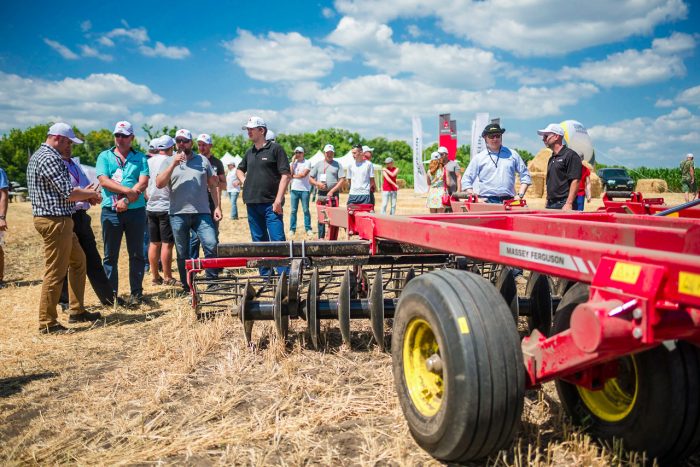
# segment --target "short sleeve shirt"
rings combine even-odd
[[[149,176],[149,168],[146,157],[143,153],[131,150],[127,156],[126,160],[123,165],[121,160],[114,152],[115,148],[113,147],[99,154],[96,164],[96,177],[105,176],[127,188],[131,188],[137,184],[140,176]],[[104,208],[112,208],[117,194],[109,191],[103,187],[102,192],[103,199],[101,205]],[[136,201],[132,202],[128,205],[128,209],[135,209],[144,207],[146,203],[142,192]]]
[[[0,169],[0,190],[8,190],[9,188],[9,181],[5,171],[1,168]]]
[[[174,168],[169,182],[170,192],[170,202],[169,211],[170,215],[179,214],[211,214],[208,196],[208,179],[215,175],[213,167],[204,156],[194,153],[190,159]],[[161,165],[160,172],[164,171],[172,161],[166,160]]]
[[[164,161],[169,161],[169,156],[162,154],[156,154],[148,159],[148,163],[150,175],[147,191],[148,195],[147,207],[147,211],[152,212],[169,212],[170,196],[170,189],[168,185],[162,188],[156,188],[156,179],[160,172]]]
[[[302,178],[293,178],[291,182],[291,190],[300,191],[310,191],[310,187],[311,189],[309,178],[309,174]],[[293,175],[299,175],[310,169],[308,161],[304,160],[300,162],[293,160],[291,164],[291,171]]]
[[[243,199],[245,203],[273,203],[276,198],[282,176],[290,173],[290,165],[284,149],[277,143],[269,141],[259,149],[254,146],[249,149],[238,166],[239,170],[246,174],[246,180],[243,187]]]
[[[369,160],[365,160],[361,163],[353,162],[348,166],[348,177],[351,181],[349,195],[370,195],[370,179],[374,177],[374,166]]]
[[[319,183],[325,183],[329,190],[333,188],[337,184],[340,179],[345,177],[345,169],[335,160],[331,161],[330,163],[323,159],[316,164],[311,170],[309,175]],[[327,192],[321,191],[318,193],[324,194]]]
[[[447,162],[445,166],[447,183],[448,190],[450,194],[457,190],[457,178],[459,175],[460,166],[458,160],[452,160]]]
[[[691,168],[694,168],[694,162],[691,160],[686,160],[682,162],[681,162],[680,166],[682,179],[688,181],[692,180],[691,179]]]
[[[547,190],[547,195],[548,199],[561,199],[568,197],[570,185],[573,180],[580,180],[582,171],[582,165],[580,157],[576,152],[567,147],[563,147],[558,154],[552,154],[548,162],[548,166],[546,178]]]

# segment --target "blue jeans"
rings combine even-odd
[[[574,210],[583,211],[584,209],[585,195],[577,195],[576,199],[574,201],[574,207],[573,205]]]
[[[189,291],[189,286],[187,282],[187,271],[185,266],[185,262],[189,257],[189,250],[191,243],[191,231],[195,232],[201,242],[205,258],[212,258],[216,257],[217,238],[213,220],[210,213],[203,214],[171,214],[170,219],[177,255],[177,264],[181,282],[183,289]],[[218,271],[215,269],[206,269],[206,274],[207,278],[214,278],[218,276]]]
[[[148,227],[146,226],[144,233],[143,254],[146,262],[144,270],[147,272],[150,270],[150,266],[148,260],[148,251],[150,242],[149,233]]]
[[[248,221],[252,239],[255,242],[282,241],[286,240],[284,231],[283,216],[274,212],[272,208],[272,203],[247,203]],[[260,267],[260,274],[263,276],[269,276],[271,271],[265,267]],[[289,268],[285,267],[276,268],[278,275],[285,271],[289,274]]]
[[[143,292],[142,284],[146,262],[143,253],[144,238],[146,227],[146,217],[145,208],[128,209],[126,212],[118,213],[113,209],[104,207],[101,213],[102,232],[104,248],[103,266],[115,296],[118,292],[118,262],[122,236],[126,235],[126,244],[129,257],[129,270],[130,292],[132,296],[141,296]]]
[[[483,199],[486,203],[499,204],[503,204],[503,201],[513,199],[513,197],[507,196],[487,196]]]
[[[233,192],[229,192],[232,205],[231,210],[230,218],[233,219],[237,219],[238,217],[237,201],[239,194],[238,190]]]
[[[390,204],[390,216],[395,214],[397,198],[397,191],[382,191],[382,209],[381,213],[384,214],[386,213],[387,205]]]
[[[195,259],[199,257],[200,249],[200,242],[199,237],[195,228],[192,228],[190,240],[189,257],[187,258]],[[213,221],[213,226],[215,230],[216,238],[216,242],[218,245],[219,235],[219,221]]]
[[[291,190],[290,200],[291,208],[290,231],[295,233],[296,229],[297,217],[297,212],[299,201],[301,201],[304,219],[304,223],[306,232],[312,231],[311,224],[311,219],[309,207],[309,201],[310,195],[309,191]]]

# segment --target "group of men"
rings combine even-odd
[[[45,268],[39,307],[39,330],[43,333],[62,333],[70,331],[58,322],[57,308],[62,290],[66,288],[70,323],[100,320],[100,312],[88,312],[84,306],[84,290],[86,274],[103,305],[139,305],[144,299],[142,286],[146,262],[143,245],[147,227],[150,240],[148,256],[154,284],[179,285],[184,293],[189,292],[185,260],[197,256],[200,244],[206,258],[215,257],[218,240],[218,223],[221,217],[220,191],[227,186],[223,166],[211,153],[212,139],[205,133],[197,138],[198,152],[194,152],[192,133],[185,129],[178,130],[174,139],[167,135],[151,140],[148,157],[134,148],[134,130],[128,121],[120,121],[113,128],[114,146],[99,153],[96,164],[97,183],[91,183],[79,164],[72,159],[72,144],[83,144],[68,123],[56,123],[49,128],[46,140],[30,158],[27,170],[27,180],[35,228],[42,237],[44,245]],[[282,223],[282,204],[289,177],[289,164],[283,149],[275,142],[266,140],[267,126],[260,117],[251,117],[245,127],[252,144],[236,172],[248,209],[248,218],[253,241],[266,241],[284,234]],[[119,252],[125,236],[129,262],[130,296],[126,301],[118,297],[118,272]],[[88,209],[99,202],[101,206],[101,223],[104,247],[102,259],[97,249]],[[6,229],[6,207],[3,171],[0,176],[0,233]],[[171,266],[173,245],[177,253],[179,281],[173,280]],[[206,269],[207,277],[217,277],[217,269]]]
[[[506,130],[497,123],[490,123],[484,129],[482,133],[487,148],[480,152],[471,160],[461,179],[461,189],[470,194],[475,193],[487,203],[501,203],[515,198],[515,175],[520,176],[520,187],[517,195],[519,199],[523,198],[532,182],[527,166],[517,152],[503,145],[502,139]],[[548,161],[546,180],[547,195],[546,208],[555,209],[571,210],[578,206],[579,196],[579,185],[582,178],[582,157],[564,144],[564,130],[560,125],[553,123],[538,132],[545,146],[553,152]],[[581,211],[584,206],[581,199]],[[588,191],[587,198],[591,199]]]

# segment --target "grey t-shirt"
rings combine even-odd
[[[456,191],[457,187],[457,178],[459,175],[460,166],[457,160],[450,160],[445,166],[448,189],[449,195]]]
[[[319,162],[310,170],[310,176],[320,183],[324,182],[330,191],[337,183],[339,179],[345,177],[345,169],[335,160],[329,163],[325,159]],[[320,193],[324,194],[326,193],[320,190]]]
[[[181,164],[174,169],[169,183],[170,191],[170,203],[169,214],[211,214],[208,197],[208,179],[213,176],[215,172],[208,160],[199,154],[194,154],[192,158],[185,163]],[[160,172],[166,169],[172,161],[168,159],[161,164]]]

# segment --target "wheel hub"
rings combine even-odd
[[[439,410],[442,404],[444,388],[443,381],[443,366],[438,343],[429,323],[422,319],[414,319],[407,326],[403,347],[403,357],[405,381],[413,404],[420,414],[427,417],[434,416]]]

